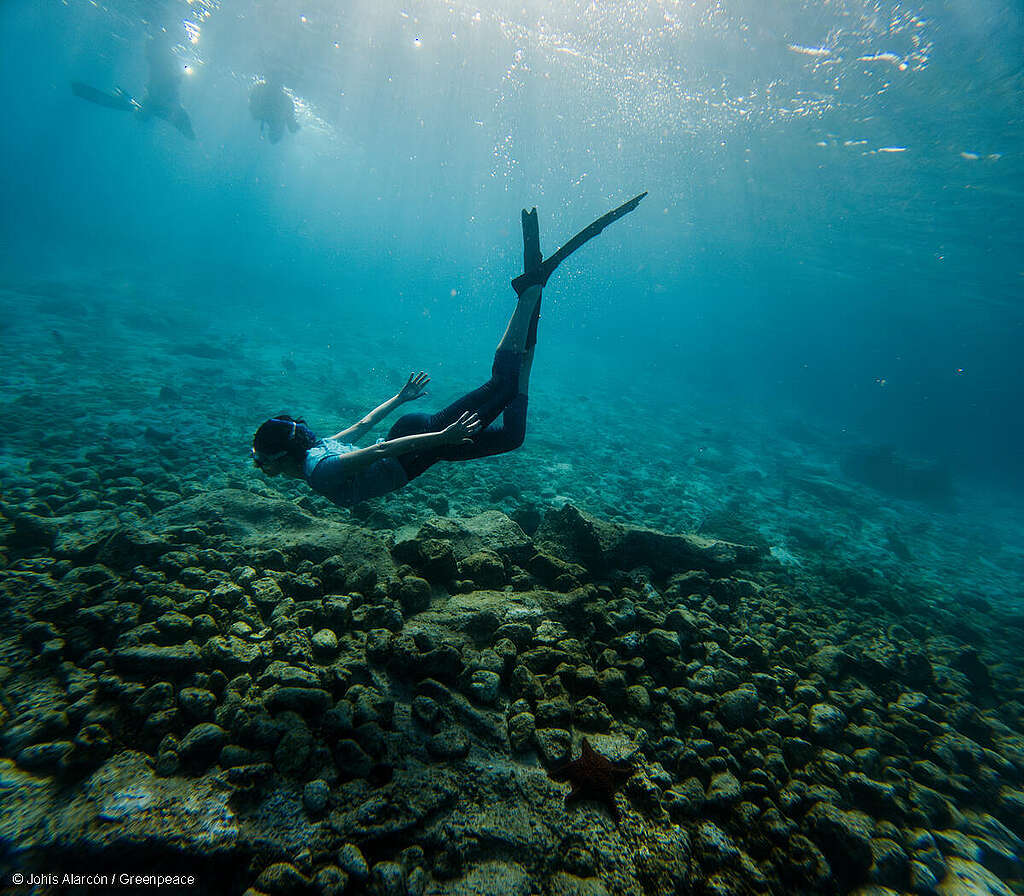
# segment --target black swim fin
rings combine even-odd
[[[596,220],[574,236],[546,260],[530,269],[530,261],[540,257],[539,234],[534,240],[534,235],[537,231],[536,209],[529,213],[523,211],[524,257],[527,267],[527,272],[512,280],[512,285],[518,295],[532,285],[544,286],[551,275],[561,262],[612,223],[635,209],[647,194],[646,190],[632,199]]]
[[[138,106],[133,99],[122,91],[111,94],[77,81],[73,81],[70,86],[74,95],[97,105],[122,111],[132,111]]]
[[[543,260],[539,241],[539,229],[536,206],[530,211],[522,210],[522,224],[524,251],[524,274],[528,273],[541,265]]]
[[[167,119],[182,135],[191,140],[195,140],[195,135],[191,123],[190,118],[184,108],[179,106],[171,111]]]

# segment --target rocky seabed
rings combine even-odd
[[[0,607],[0,866],[6,872],[116,870],[196,875],[194,893],[296,894],[625,896],[629,894],[1004,894],[1024,892],[1024,700],[1020,662],[997,610],[896,606],[879,590],[795,577],[757,547],[603,521],[565,503],[526,528],[496,509],[465,518],[433,517],[414,530],[377,530],[313,515],[291,501],[224,488],[164,507],[148,517],[144,528],[83,513],[59,517],[7,503]],[[599,755],[636,771],[599,798],[565,802],[569,787],[552,775],[578,754],[584,736]],[[41,884],[33,892],[74,892]]]

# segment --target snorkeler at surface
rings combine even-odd
[[[116,110],[131,112],[137,119],[146,120],[156,117],[167,121],[188,139],[196,139],[189,116],[181,104],[179,96],[182,68],[167,44],[154,38],[150,38],[147,45],[147,58],[149,65],[149,79],[144,97],[139,102],[118,87],[112,94],[77,81],[70,83],[73,95],[98,105]]]
[[[306,480],[312,489],[340,506],[348,506],[397,490],[440,461],[462,461],[501,454],[518,448],[525,439],[529,381],[536,342],[542,289],[558,264],[615,220],[636,208],[645,192],[592,223],[546,260],[541,255],[536,210],[522,213],[524,245],[524,274],[511,281],[519,300],[495,353],[490,380],[434,414],[408,413],[398,419],[383,440],[367,448],[357,448],[352,444],[398,406],[423,396],[430,378],[424,373],[412,374],[402,389],[355,424],[328,438],[318,439],[304,421],[283,414],[263,422],[253,437],[252,451],[253,463],[266,474]]]
[[[266,132],[272,145],[279,142],[287,128],[289,132],[294,133],[300,129],[295,116],[295,103],[293,97],[284,90],[280,77],[275,74],[270,74],[254,83],[249,93],[249,106],[251,117],[260,122],[260,132],[261,136]]]

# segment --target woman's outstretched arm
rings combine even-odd
[[[423,451],[445,445],[456,445],[472,441],[472,437],[481,429],[481,422],[476,413],[466,412],[444,429],[438,432],[415,434],[377,443],[371,446],[328,459],[323,463],[330,463],[344,475],[352,475],[376,462],[385,458]]]
[[[348,442],[354,442],[400,405],[428,394],[424,391],[431,378],[421,370],[419,373],[411,373],[405,386],[394,396],[375,408],[355,424],[335,434],[330,438]]]

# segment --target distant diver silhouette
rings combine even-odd
[[[250,90],[249,99],[249,107],[251,116],[260,123],[260,132],[261,136],[266,132],[271,143],[275,144],[281,140],[286,129],[293,134],[300,128],[295,116],[295,103],[293,97],[284,90],[281,80],[277,75],[271,74],[255,82]]]
[[[611,223],[638,207],[646,191],[593,222],[546,260],[542,259],[536,208],[521,213],[524,247],[524,273],[511,281],[519,299],[494,356],[491,379],[435,414],[409,413],[399,418],[384,438],[366,449],[351,445],[399,405],[423,397],[430,378],[423,372],[413,373],[400,391],[353,425],[328,438],[319,439],[303,421],[283,414],[263,422],[253,437],[252,456],[255,466],[270,476],[281,475],[306,481],[312,489],[339,506],[349,506],[399,489],[440,461],[462,461],[507,453],[522,445],[526,432],[528,388],[537,336],[542,289],[557,266]]]
[[[147,45],[147,56],[150,72],[145,95],[139,101],[118,87],[112,94],[78,81],[71,82],[72,93],[79,98],[103,107],[131,113],[140,120],[159,118],[169,123],[188,139],[196,139],[189,116],[181,104],[179,94],[182,72],[180,66],[165,43],[150,38]]]

